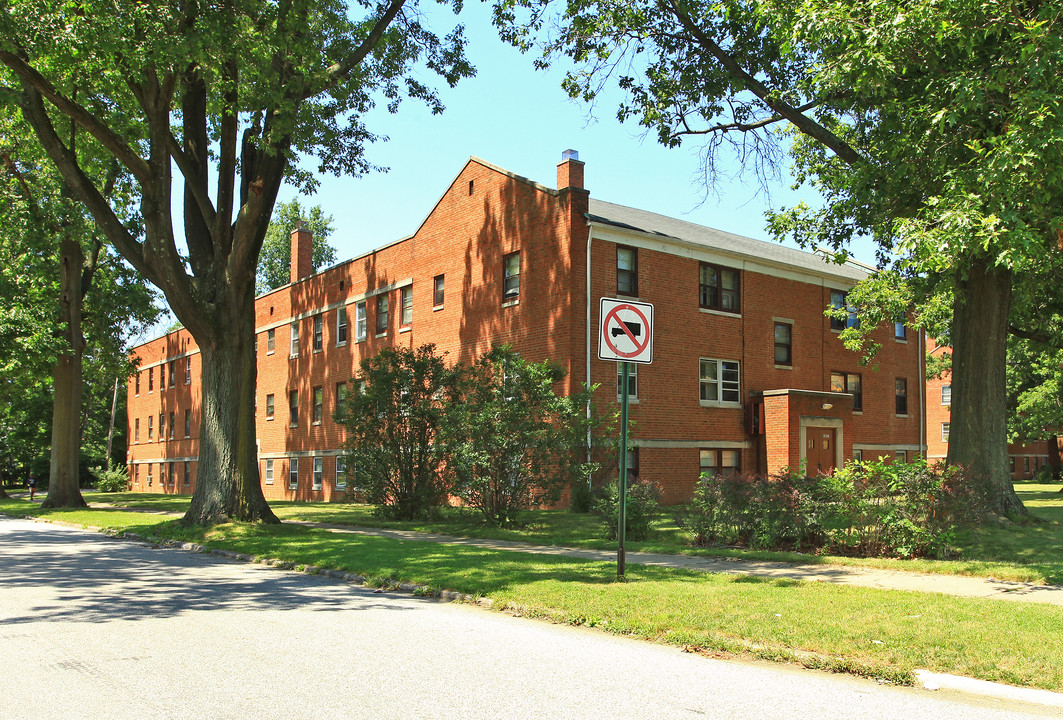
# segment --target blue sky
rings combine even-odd
[[[811,188],[793,193],[788,179],[773,185],[766,195],[753,179],[725,181],[707,198],[699,188],[696,142],[676,149],[665,149],[633,123],[622,126],[615,118],[616,96],[602,100],[595,109],[568,99],[560,87],[563,67],[546,72],[533,70],[532,58],[502,43],[490,25],[487,6],[470,2],[461,15],[469,42],[467,52],[478,74],[440,92],[447,109],[442,115],[432,116],[421,104],[405,102],[396,115],[375,111],[369,129],[390,138],[367,150],[370,161],[391,170],[358,178],[325,176],[316,195],[299,198],[304,205],[319,205],[335,220],[332,241],[342,261],[413,233],[470,156],[475,156],[552,187],[556,185],[556,166],[566,148],[576,149],[586,165],[586,186],[594,198],[656,212],[758,239],[769,239],[765,229],[764,210],[792,205],[802,199],[815,206],[819,199]],[[856,258],[873,263],[871,248],[856,248]],[[297,197],[291,187],[281,190],[281,201]]]

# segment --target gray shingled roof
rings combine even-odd
[[[733,234],[685,221],[650,212],[598,200],[592,197],[589,201],[589,221],[660,236],[664,239],[675,239],[753,260],[808,270],[820,275],[824,274],[847,279],[856,282],[866,277],[868,273],[850,265],[840,265],[829,262],[822,256],[786,247],[778,243],[767,242]]]

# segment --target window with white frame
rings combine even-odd
[[[343,423],[346,411],[346,403],[348,387],[346,382],[336,383],[335,390],[335,417],[338,422]]]
[[[323,387],[313,387],[312,394],[313,401],[312,420],[313,424],[321,424],[323,420]]]
[[[413,303],[412,294],[412,287],[406,287],[401,289],[400,294],[400,307],[401,305],[400,324],[403,326],[408,326],[412,324]]]
[[[265,484],[270,485],[274,485],[275,468],[273,459],[265,459]]]
[[[520,252],[506,254],[503,259],[503,301],[515,300],[519,297],[521,269]]]
[[[629,369],[628,374],[628,395],[630,400],[638,399],[638,380],[637,363],[626,363]],[[623,374],[622,367],[623,363],[617,362],[617,398],[622,397],[623,389]]]
[[[941,405],[946,406],[951,405],[951,384],[941,386]]]
[[[897,415],[904,416],[908,414],[907,378],[895,378],[895,407]]]
[[[323,349],[323,316],[319,314],[314,316],[313,321],[313,335],[312,348],[313,352],[321,352]]]
[[[336,490],[345,490],[347,481],[346,458],[342,456],[338,456],[336,459]]]
[[[289,394],[290,418],[289,423],[290,427],[298,427],[299,422],[298,413],[298,390],[292,390]]]
[[[360,342],[366,340],[367,334],[367,303],[363,301],[356,304],[355,309],[355,341]]]
[[[638,296],[638,257],[636,248],[621,246],[617,246],[616,253],[617,275],[617,295],[623,295]]]
[[[739,362],[716,359],[700,358],[700,401],[714,403],[740,403],[740,387]]]
[[[185,413],[184,422],[185,438],[191,438],[191,433],[192,423],[191,410],[186,408]]]
[[[275,329],[268,329],[267,332],[267,354],[272,353],[275,351],[276,334]]]
[[[792,366],[793,362],[792,357],[792,325],[788,323],[776,322],[774,325],[774,363],[777,365]]]
[[[313,457],[313,464],[312,489],[317,490],[322,489],[323,477],[323,457]]]
[[[341,307],[337,309],[336,342],[336,346],[342,346],[346,344],[347,340],[347,334],[348,324],[346,307]]]
[[[941,439],[943,443],[949,443],[950,427],[950,422],[942,422],[941,425]]]
[[[289,489],[298,489],[299,469],[299,459],[295,457],[289,458]]]
[[[192,357],[186,358],[185,371],[185,385],[191,385],[191,377]]]
[[[273,419],[275,412],[275,394],[267,394],[266,399],[266,410],[265,410],[267,419]]]
[[[298,355],[299,349],[299,327],[297,322],[290,323],[290,355],[294,357]]]

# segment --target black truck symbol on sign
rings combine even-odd
[[[641,336],[642,324],[637,322],[628,321],[624,321],[624,325],[633,337],[637,337]],[[616,337],[625,334],[624,328],[620,326],[611,328],[611,336]]]

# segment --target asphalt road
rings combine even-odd
[[[361,588],[330,579],[118,540],[71,528],[0,517],[0,720],[207,718],[361,718],[534,719],[833,718],[846,719],[946,718],[989,720],[1058,716],[1058,710],[877,684],[873,682],[768,664],[714,660],[591,630],[564,627],[467,606]]]

